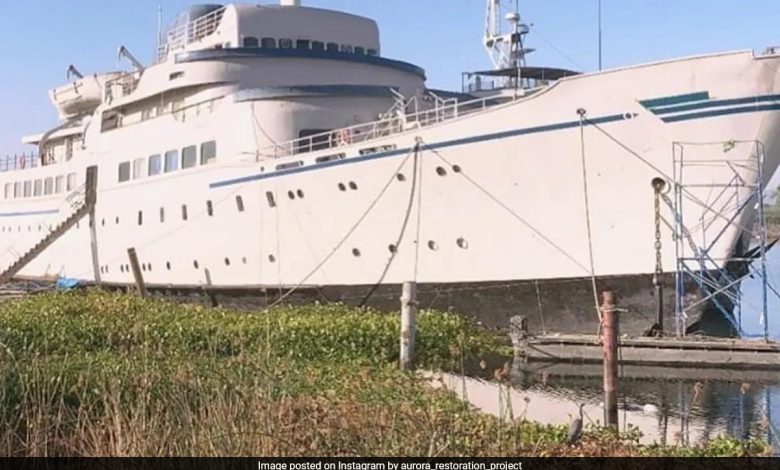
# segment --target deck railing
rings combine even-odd
[[[315,151],[344,147],[376,140],[414,129],[424,128],[436,124],[481,111],[490,107],[514,100],[514,97],[492,97],[460,102],[454,100],[438,101],[434,108],[410,114],[395,113],[377,121],[352,126],[312,135],[267,147],[260,150],[258,157],[265,158],[278,158]]]
[[[227,7],[223,7],[187,23],[176,26],[164,32],[159,45],[157,53],[157,63],[164,62],[170,53],[185,50],[187,45],[200,40],[214,33],[219,26]]]
[[[24,154],[20,155],[7,156],[3,158],[0,158],[0,172],[4,172],[28,169],[40,166],[40,157],[36,154]]]

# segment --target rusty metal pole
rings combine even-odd
[[[137,254],[135,248],[129,248],[127,251],[132,271],[135,281],[137,289],[139,296],[143,298],[147,296],[147,291]]]
[[[411,370],[413,366],[415,342],[416,326],[417,300],[416,301],[417,286],[415,282],[404,282],[401,300],[402,307],[401,316],[400,356],[400,368],[403,370]]]
[[[618,430],[618,347],[619,325],[618,313],[616,307],[615,292],[605,291],[603,295],[602,316],[603,320],[602,337],[604,364],[603,370],[604,386],[604,411],[605,425],[614,429]]]

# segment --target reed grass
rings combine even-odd
[[[642,447],[628,437],[617,438],[597,428],[588,429],[581,446],[565,446],[566,429],[519,420],[503,420],[479,413],[446,391],[435,389],[418,376],[397,371],[399,319],[373,311],[336,306],[283,307],[261,314],[188,306],[97,291],[83,293],[43,294],[0,305],[0,456],[317,456],[558,455],[755,455],[766,451],[760,444],[723,440],[702,448]],[[422,368],[459,368],[465,357],[477,359],[503,350],[497,337],[459,316],[424,311],[418,321],[418,363]]]

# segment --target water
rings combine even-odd
[[[643,434],[642,442],[694,445],[720,435],[726,435],[742,439],[760,439],[770,442],[776,450],[780,449],[780,371],[727,371],[715,369],[690,369],[632,366],[621,366],[619,423],[623,430],[628,424],[637,427]],[[585,422],[604,422],[602,376],[601,365],[545,364],[515,365],[511,378],[511,389],[503,391],[491,380],[492,370],[482,371],[483,379],[446,375],[437,378],[437,382],[458,393],[483,411],[502,416],[524,417],[531,420],[554,424],[568,424],[577,413],[578,403],[584,403]],[[743,301],[739,320],[745,336],[764,338],[764,327],[761,311],[763,303],[760,280],[748,279],[743,284]],[[768,331],[771,339],[780,340],[780,297],[770,292],[768,299]],[[768,278],[773,286],[780,286],[780,248],[768,253]]]

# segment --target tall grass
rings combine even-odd
[[[478,413],[445,391],[433,389],[415,375],[397,371],[399,319],[371,311],[336,306],[284,307],[260,314],[178,305],[97,291],[82,294],[47,294],[0,305],[0,454],[11,456],[221,456],[250,455],[297,456],[316,455],[567,455],[573,452],[589,455],[629,455],[645,453],[754,454],[763,449],[751,443],[732,443],[698,449],[643,448],[592,429],[583,445],[574,449],[564,445],[565,429],[521,421],[507,422]],[[458,366],[465,356],[480,358],[502,348],[494,335],[455,315],[424,311],[419,317],[418,364],[429,368]]]

